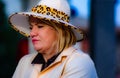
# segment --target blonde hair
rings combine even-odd
[[[75,35],[72,30],[71,27],[65,26],[61,24],[50,21],[46,21],[46,23],[44,20],[45,23],[53,27],[58,33],[58,51],[61,52],[65,49],[71,46],[76,43],[77,39],[76,39]]]

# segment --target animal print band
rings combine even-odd
[[[39,14],[40,13],[41,14],[45,14],[49,16],[52,16],[54,18],[58,18],[60,20],[67,22],[69,22],[69,16],[63,12],[62,11],[58,11],[58,10],[54,8],[48,7],[45,5],[37,5],[37,6],[32,8],[31,10],[33,10],[31,11]]]

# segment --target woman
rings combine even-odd
[[[74,26],[69,23],[70,9],[68,4],[66,0],[41,0],[38,4],[37,6],[32,8],[32,12],[23,12],[14,14],[11,16],[10,16],[9,20],[13,28],[18,31],[22,34],[26,36],[30,36],[31,37],[34,48],[38,53],[29,54],[22,57],[19,63],[13,76],[13,78],[97,78],[97,76],[93,61],[91,59],[88,55],[84,53],[77,48],[76,49],[75,45],[77,41],[81,41],[83,39],[83,35],[81,30],[78,28]]]

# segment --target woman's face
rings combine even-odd
[[[44,53],[55,52],[54,49],[55,51],[57,39],[57,34],[56,30],[52,27],[43,23],[40,23],[38,19],[32,17],[32,19],[31,17],[29,21],[30,23],[30,27],[31,31],[30,34],[35,51],[36,50],[41,53]]]

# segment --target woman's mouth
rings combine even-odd
[[[36,39],[32,39],[32,43],[35,43],[39,41],[39,40]]]

